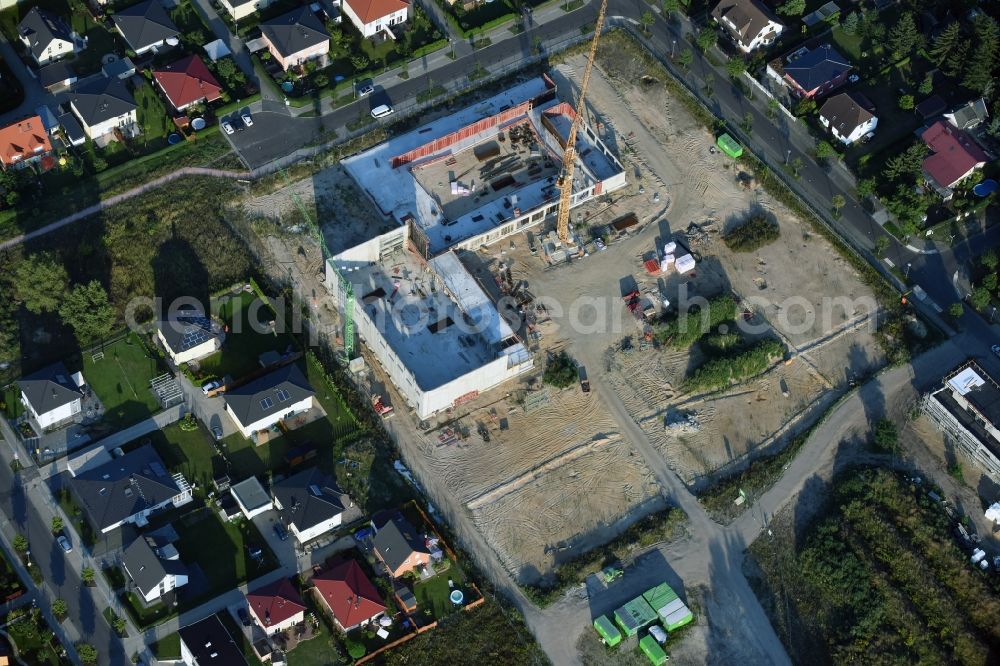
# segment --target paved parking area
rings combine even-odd
[[[220,119],[229,121],[237,132],[225,136],[251,169],[262,166],[297,149],[332,137],[323,137],[324,133],[334,129],[336,124],[332,116],[320,117],[294,117],[281,110],[263,110],[252,113],[253,126],[245,127],[238,113],[230,114]]]

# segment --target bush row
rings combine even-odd
[[[685,391],[705,390],[713,390],[725,387],[735,381],[740,381],[758,375],[767,369],[773,359],[781,357],[785,351],[784,343],[775,339],[764,339],[734,354],[726,355],[711,359],[693,371],[684,382],[683,387]]]
[[[728,247],[735,252],[752,252],[780,238],[780,229],[777,224],[761,212],[753,215],[738,226],[731,229],[723,236],[723,240]]]

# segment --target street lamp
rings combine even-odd
[[[908,279],[908,274],[910,270],[912,264],[908,262],[906,265],[904,275],[905,278]]]
[[[672,42],[671,59],[675,58],[674,57],[674,53],[676,45],[676,39],[673,39]]]
[[[785,165],[787,166],[789,163],[790,155],[792,151],[790,150],[792,149],[788,149],[786,153]]]

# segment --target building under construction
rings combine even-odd
[[[458,405],[534,367],[532,355],[455,253],[459,250],[475,250],[539,224],[558,210],[559,198],[558,181],[566,139],[576,114],[570,105],[557,100],[555,85],[547,76],[524,82],[498,95],[388,141],[343,162],[345,168],[384,214],[398,221],[398,227],[329,258],[326,274],[330,293],[347,293],[340,281],[349,281],[354,292],[353,326],[410,407],[423,419]],[[578,126],[572,206],[626,185],[621,163],[586,124]],[[566,252],[555,246],[548,253]]]

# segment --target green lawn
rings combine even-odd
[[[0,391],[0,410],[6,418],[11,419],[18,418],[24,411],[24,407],[20,400],[20,390],[16,384],[12,384]]]
[[[0,603],[9,596],[25,591],[24,587],[17,573],[11,564],[4,555],[0,551]]]
[[[143,135],[135,141],[141,142],[144,146],[155,150],[166,146],[166,136],[173,131],[174,127],[164,103],[151,83],[145,81],[133,91],[137,106],[137,120],[143,131]]]
[[[275,568],[277,563],[266,542],[252,522],[243,520],[225,524],[212,509],[205,509],[186,516],[173,524],[181,537],[175,544],[182,561],[199,564],[209,582],[210,589],[202,596],[209,598],[231,589],[248,580],[257,578]],[[259,546],[263,552],[263,561],[259,564],[250,558],[248,550],[249,545]]]
[[[427,608],[431,610],[435,619],[439,619],[455,612],[456,606],[450,601],[449,596],[452,590],[447,584],[450,578],[459,589],[466,579],[460,567],[452,563],[448,569],[437,574],[428,580],[417,583],[413,586],[413,591],[418,603],[417,613],[423,613]],[[464,591],[468,601],[472,589]]]
[[[161,603],[157,603],[148,607],[144,606],[143,601],[136,596],[134,592],[129,592],[118,595],[123,606],[129,614],[135,624],[139,627],[147,627],[158,623],[170,617],[175,616],[177,611]]]
[[[23,663],[27,663],[33,666],[60,666],[63,662],[53,645],[59,646],[58,641],[44,619],[40,615],[39,611],[33,610],[34,616],[30,616],[12,625],[7,625],[5,628],[9,638],[17,647],[17,651]],[[35,629],[21,630],[22,623],[34,623]]]
[[[83,378],[103,403],[105,410],[103,421],[112,428],[117,430],[147,418],[160,409],[158,401],[150,389],[150,380],[165,371],[157,357],[149,353],[137,335],[130,332],[127,337],[104,347],[104,358],[95,361],[91,352],[83,352]]]
[[[103,25],[93,21],[82,0],[29,0],[6,9],[0,12],[0,28],[11,43],[18,43],[16,27],[20,20],[33,6],[46,9],[68,20],[73,31],[88,40],[87,48],[74,55],[74,67],[81,78],[101,70],[101,56],[110,53],[124,54],[123,48],[119,43],[115,35]]]
[[[252,306],[257,298],[255,294],[242,292],[240,296],[226,300],[219,308],[219,315],[229,329],[221,350],[199,362],[200,367],[199,378],[218,377],[229,375],[237,379],[259,369],[258,357],[264,352],[271,351],[282,353],[289,347],[297,348],[297,343],[292,335],[285,333],[277,333],[267,332],[267,323],[276,318],[273,311],[268,305]]]
[[[181,428],[181,424],[177,423],[144,436],[140,441],[150,440],[171,472],[181,472],[189,482],[198,486],[200,490],[211,488],[212,479],[224,471],[224,463],[216,451],[210,436],[199,423],[195,430],[186,431]]]
[[[153,654],[157,659],[162,661],[179,659],[181,654],[179,633],[172,633],[153,643],[149,647]]]

